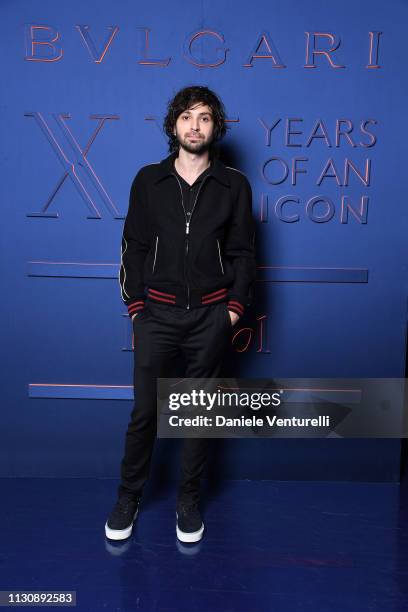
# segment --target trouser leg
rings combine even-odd
[[[186,363],[186,370],[185,377],[190,378],[219,378],[225,353],[230,345],[232,326],[230,322],[228,311],[225,302],[196,310],[196,319],[190,332],[185,338],[180,347],[185,357]],[[199,501],[200,481],[205,465],[209,439],[201,438],[185,438],[182,442],[180,479],[178,493],[178,501],[187,500]]]
[[[118,492],[122,494],[141,495],[144,486],[149,475],[151,462],[157,430],[157,413],[156,409],[157,393],[157,378],[171,376],[178,353],[178,330],[176,326],[168,324],[164,310],[158,314],[159,308],[146,305],[144,311],[133,320],[134,342],[134,391],[135,399],[126,434],[124,455],[121,464],[121,481]]]

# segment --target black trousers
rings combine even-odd
[[[231,341],[232,325],[226,302],[221,302],[188,310],[182,307],[160,303],[148,299],[145,303],[145,308],[133,319],[134,345],[134,385],[135,401],[126,435],[124,456],[121,465],[121,481],[118,494],[140,495],[149,474],[152,455],[157,432],[157,378],[173,377],[172,368],[175,360],[181,353],[185,363],[184,374],[186,378],[206,378],[219,377],[224,355]],[[208,438],[185,438],[182,443],[181,462],[181,476],[178,492],[178,500],[199,500],[200,478],[205,466],[208,442]]]

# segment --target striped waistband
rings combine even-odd
[[[189,301],[191,307],[195,307],[215,303],[221,301],[226,301],[228,290],[227,288],[223,288],[207,293],[198,292],[194,290],[190,290],[190,295],[188,296],[186,291],[184,290],[180,292],[172,293],[161,291],[148,287],[147,290],[147,296],[151,299],[162,303],[183,306],[185,307]]]

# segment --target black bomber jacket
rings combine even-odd
[[[208,171],[200,184],[190,212],[186,211],[183,199],[183,191],[174,167],[174,160],[179,153],[174,152],[158,163],[146,165],[139,170],[131,186],[128,212],[125,220],[122,239],[119,278],[122,299],[128,308],[130,317],[144,307],[146,297],[161,303],[177,305],[189,309],[221,301],[227,302],[228,309],[242,316],[245,307],[251,304],[256,271],[255,250],[255,224],[252,214],[252,193],[250,184],[245,175],[238,170],[224,165],[217,157],[213,157]]]

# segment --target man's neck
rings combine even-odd
[[[175,159],[175,167],[178,173],[182,176],[194,177],[198,176],[208,168],[210,164],[210,159],[208,150],[199,155],[192,153],[186,151],[180,147],[178,155]]]

